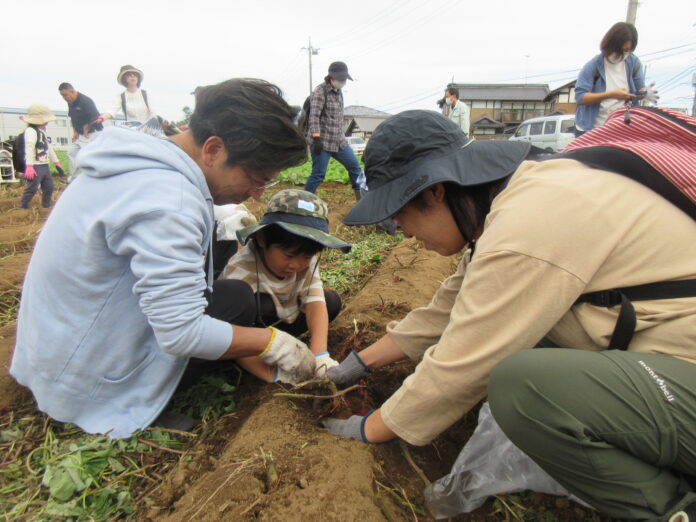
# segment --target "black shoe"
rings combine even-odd
[[[194,419],[183,414],[172,412],[164,412],[155,420],[154,424],[165,428],[188,432],[191,431],[195,423]]]

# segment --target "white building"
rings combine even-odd
[[[47,124],[46,133],[55,150],[66,150],[72,141],[73,134],[73,130],[70,119],[66,110],[51,110],[57,119]],[[25,130],[27,124],[19,118],[27,115],[26,109],[18,108],[0,107],[0,142],[10,141]],[[121,117],[114,120],[107,120],[104,125],[113,124],[112,122],[126,121]]]

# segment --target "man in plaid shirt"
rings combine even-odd
[[[324,179],[330,158],[333,157],[347,169],[356,198],[360,198],[359,186],[357,180],[361,173],[361,168],[352,149],[347,143],[343,131],[343,98],[341,90],[346,84],[347,79],[352,80],[345,62],[333,62],[329,67],[328,74],[325,78],[323,83],[315,88],[310,99],[310,107],[308,131],[307,137],[312,155],[312,172],[303,189],[314,194],[318,186]]]

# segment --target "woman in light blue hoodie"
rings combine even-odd
[[[59,421],[73,422],[85,430],[122,438],[153,423],[169,401],[191,357],[211,360],[258,355],[268,364],[307,378],[314,371],[314,358],[306,346],[284,332],[230,325],[230,317],[244,324],[245,310],[234,310],[234,287],[212,283],[212,261],[205,276],[204,265],[209,254],[213,229],[213,204],[237,203],[260,194],[280,169],[305,161],[305,142],[292,123],[292,113],[277,87],[260,80],[230,80],[200,91],[190,130],[169,140],[126,129],[110,128],[81,152],[78,162],[83,174],[66,189],[39,235],[25,279],[19,313],[16,345],[10,372],[19,382],[32,390],[40,409]]]

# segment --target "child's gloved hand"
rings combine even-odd
[[[258,356],[268,365],[277,367],[279,371],[283,372],[284,382],[289,382],[288,379],[291,379],[297,383],[311,378],[314,372],[315,364],[313,354],[305,344],[291,335],[275,328],[271,327],[271,338],[267,346]]]
[[[338,366],[330,367],[327,372],[327,377],[339,387],[344,388],[357,383],[361,379],[366,378],[372,370],[364,363],[356,351],[352,351]]]
[[[25,173],[25,178],[29,180],[33,180],[36,176],[36,171],[33,165],[26,165],[24,175]]]
[[[316,366],[315,367],[315,378],[325,378],[328,369],[340,365],[337,361],[332,358],[328,352],[321,352],[323,353],[314,354]]]

